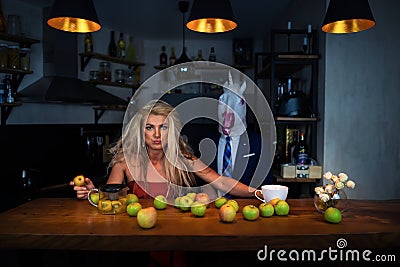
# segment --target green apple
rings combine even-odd
[[[275,212],[274,207],[272,204],[263,202],[259,206],[260,216],[263,217],[271,217],[274,213]]]
[[[190,192],[185,195],[189,197],[194,201],[196,196],[196,193],[194,192]]]
[[[143,208],[138,211],[137,215],[136,219],[137,218],[138,225],[142,228],[147,229],[151,228],[155,226],[157,222],[157,210],[153,207],[146,207],[148,208]]]
[[[128,205],[132,203],[136,203],[140,201],[139,200],[136,194],[130,193],[129,195],[128,193],[126,197],[127,201],[126,199],[126,204]]]
[[[156,196],[153,202],[154,203],[154,207],[159,210],[162,210],[166,208],[167,206],[167,200],[165,196],[163,195],[160,195]]]
[[[196,201],[192,203],[191,208],[191,212],[197,217],[203,217],[205,215],[207,208],[206,204],[202,203],[198,201]]]
[[[342,215],[340,210],[336,208],[332,207],[330,207],[326,209],[324,214],[324,218],[327,222],[334,223],[340,223],[342,219]]]
[[[142,209],[142,205],[138,202],[134,203],[131,203],[127,205],[127,211],[128,215],[133,217],[137,216],[138,212]]]
[[[73,181],[75,186],[76,186],[80,187],[84,185],[85,181],[85,177],[83,175],[79,175],[75,177],[74,177]]]
[[[219,208],[227,202],[227,199],[224,197],[219,197],[215,200],[215,204],[214,202],[216,208]]]
[[[284,200],[279,200],[276,204],[274,208],[275,208],[275,212],[276,214],[281,216],[288,215],[290,208],[288,203]]]
[[[181,197],[176,197],[174,200],[174,205],[176,208],[180,208],[180,203]]]
[[[186,211],[190,210],[192,203],[194,202],[192,198],[186,195],[187,196],[182,196],[180,199],[180,208],[182,211]]]
[[[219,210],[219,217],[222,222],[225,222],[230,223],[234,221],[236,217],[236,210],[234,206],[230,204],[225,204],[221,206]]]
[[[97,205],[99,201],[99,193],[90,193],[90,198],[93,203]]]
[[[242,210],[243,215],[246,220],[253,221],[259,218],[259,211],[258,207],[257,207],[253,205],[246,205]]]
[[[228,199],[230,200],[227,200],[226,204],[229,204],[232,205],[235,209],[237,213],[239,209],[239,205],[237,201],[232,199]]]

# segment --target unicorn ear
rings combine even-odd
[[[246,81],[243,81],[242,85],[240,87],[239,92],[242,96],[243,94],[246,89]]]

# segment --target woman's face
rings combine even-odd
[[[144,129],[145,139],[145,144],[147,145],[148,149],[158,150],[162,150],[165,145],[167,144],[168,130],[168,124],[166,120],[166,116],[160,115],[156,115],[150,114],[147,119],[145,123]]]

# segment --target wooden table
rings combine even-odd
[[[0,249],[43,249],[66,250],[149,251],[179,250],[192,251],[239,251],[260,250],[266,245],[272,249],[290,249],[301,248],[316,249],[336,247],[336,241],[340,238],[346,239],[348,248],[399,248],[400,234],[400,200],[392,201],[377,201],[349,200],[349,209],[343,213],[343,221],[338,224],[330,224],[324,221],[323,216],[315,210],[312,199],[288,199],[291,208],[289,216],[276,216],[250,221],[244,220],[241,211],[237,215],[236,221],[230,224],[219,222],[218,211],[211,203],[204,218],[196,218],[189,212],[183,212],[170,206],[165,210],[158,211],[158,222],[154,228],[145,230],[139,227],[135,217],[129,217],[126,213],[115,215],[102,215],[86,201],[66,198],[43,198],[34,200],[0,214]],[[241,208],[247,204],[261,204],[257,199],[237,199]],[[140,200],[144,207],[153,205],[151,200]]]

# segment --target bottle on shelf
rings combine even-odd
[[[116,57],[117,55],[117,48],[115,40],[114,31],[111,31],[110,36],[110,41],[108,47],[108,55],[112,57]]]
[[[118,42],[117,51],[117,56],[120,58],[125,58],[126,56],[126,44],[124,38],[123,33],[120,33]]]
[[[293,134],[293,138],[291,142],[288,145],[288,155],[287,162],[292,164],[296,164],[296,160],[297,161],[294,154],[295,148],[299,141],[299,130],[294,130],[292,134]]]
[[[296,159],[296,163],[300,165],[307,165],[309,162],[309,150],[305,140],[305,133],[300,131],[299,138],[300,138],[294,150],[294,154]]]
[[[203,61],[204,60],[202,56],[202,49],[198,49],[198,52],[196,60],[199,61]]]
[[[161,53],[159,57],[159,65],[162,66],[167,66],[167,55],[165,51],[166,51],[166,50],[165,46],[162,46],[161,51]]]
[[[214,47],[211,47],[209,57],[209,61],[216,62],[216,55]]]
[[[134,44],[134,40],[133,36],[130,36],[126,52],[126,59],[130,61],[136,61],[136,52]]]
[[[169,64],[172,65],[174,65],[176,61],[175,48],[173,47],[171,47],[171,52],[169,60]]]
[[[11,84],[11,80],[10,75],[5,75],[5,79],[3,81],[5,89],[5,90],[6,103],[13,103],[14,101],[14,96]]]
[[[84,43],[84,51],[87,52],[93,52],[93,42],[92,35],[91,33],[87,33],[85,36]]]

